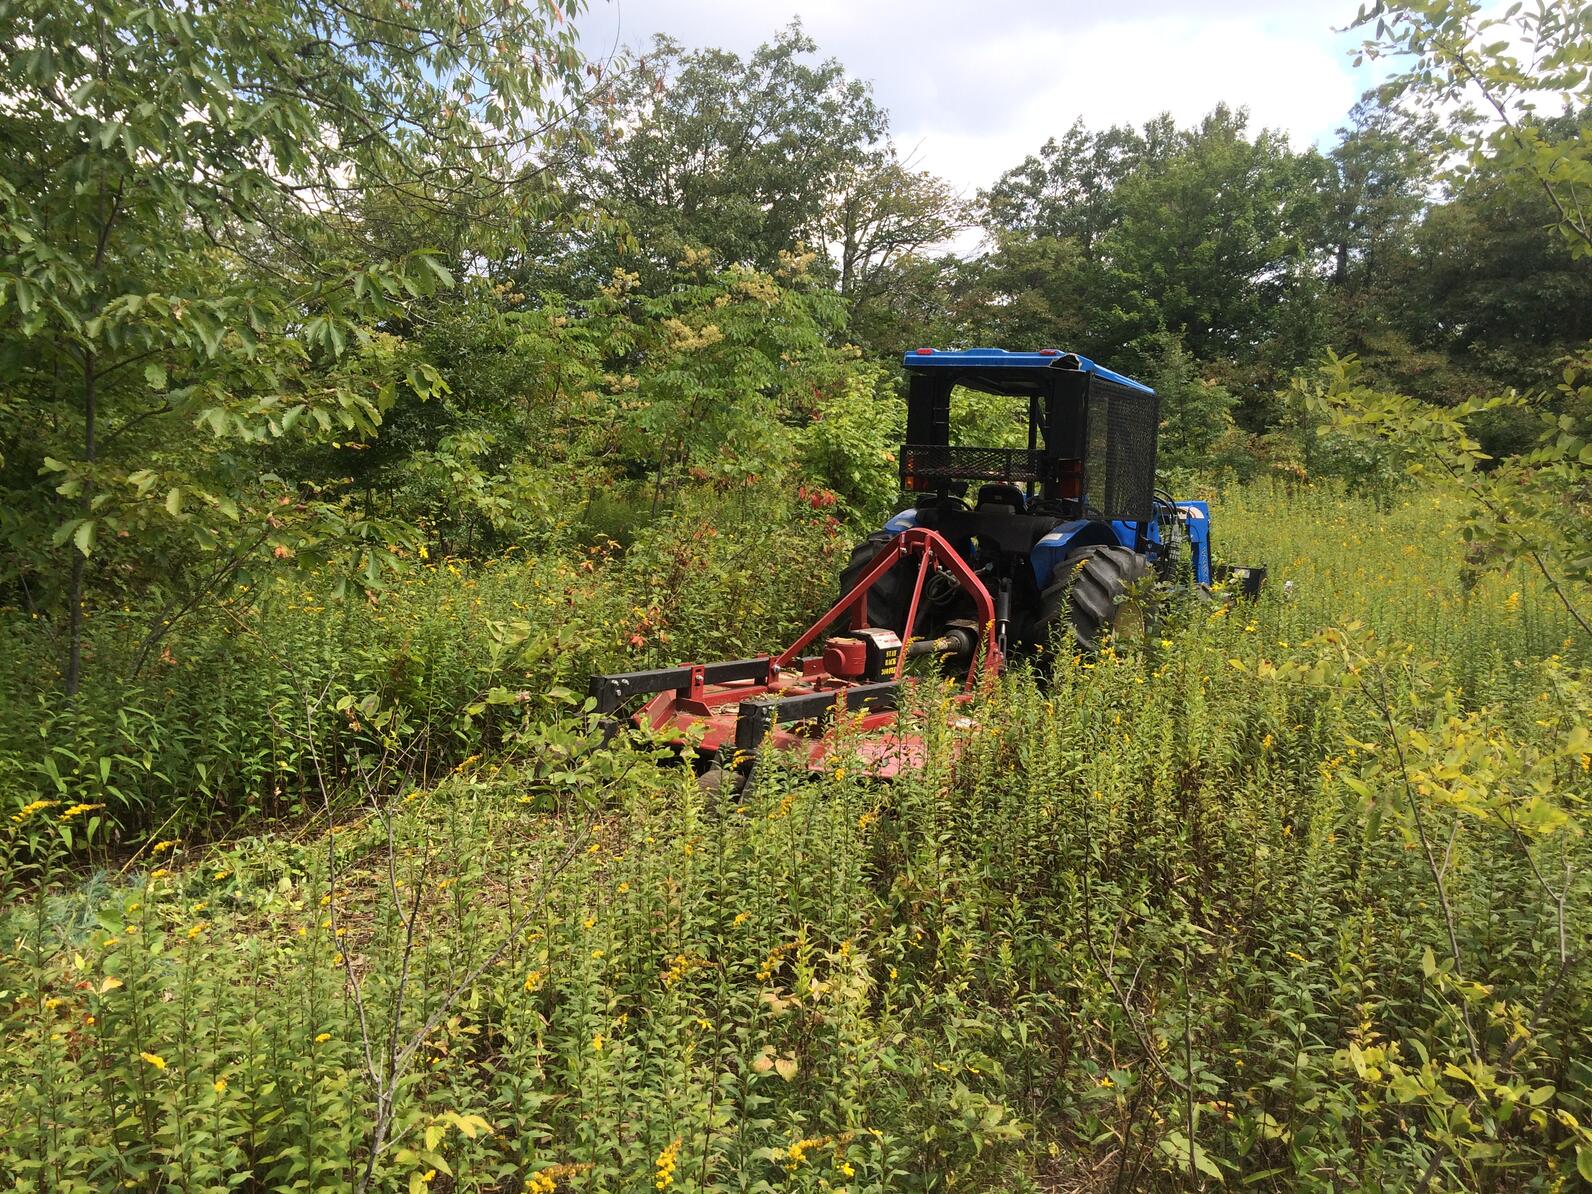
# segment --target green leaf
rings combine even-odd
[[[145,366],[144,373],[147,382],[153,389],[162,391],[166,389],[168,382],[168,375],[165,367],[158,363],[150,363]]]
[[[91,555],[96,539],[96,520],[88,519],[80,523],[73,535],[73,542],[81,553],[86,557]]]
[[[165,502],[165,507],[169,514],[175,517],[180,516],[182,512],[182,499],[183,495],[181,487],[174,487],[168,492]]]
[[[419,258],[445,288],[452,288],[454,281],[452,274],[441,262],[430,256],[422,254]]]

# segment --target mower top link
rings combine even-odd
[[[995,678],[1013,656],[1033,657],[1042,668],[1051,650],[1093,651],[1109,636],[1142,632],[1155,585],[1212,583],[1210,520],[1205,502],[1173,500],[1154,487],[1159,406],[1154,390],[1082,357],[1052,349],[1024,353],[985,348],[943,352],[923,347],[907,354],[907,435],[898,457],[905,507],[856,547],[839,579],[839,599],[792,644],[774,656],[592,677],[590,690],[598,712],[611,717],[644,696],[633,722],[695,748],[703,767],[747,760],[764,745],[801,751],[814,768],[835,748],[833,728],[840,713],[866,735],[847,745],[876,774],[886,777],[922,762],[923,742],[894,730],[909,661],[924,658],[931,673],[959,677],[958,705],[970,699],[982,678]],[[1023,446],[962,446],[950,444],[951,400],[958,388],[1013,398],[1025,405]],[[1265,569],[1230,569],[1247,594],[1257,593]]]

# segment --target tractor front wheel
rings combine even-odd
[[[1122,546],[1088,546],[1071,553],[1054,568],[1049,585],[1043,590],[1035,638],[1041,640],[1059,629],[1066,629],[1075,650],[1086,653],[1097,650],[1108,636],[1143,637],[1151,614],[1145,590],[1154,571],[1146,557]]]

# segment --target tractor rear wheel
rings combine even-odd
[[[869,625],[894,630],[903,635],[912,578],[906,575],[902,563],[897,563],[875,582],[867,597],[867,620]],[[840,574],[837,598],[846,594],[858,582],[877,557],[894,540],[894,535],[886,530],[872,533],[854,548],[850,560]]]
[[[1035,637],[1040,642],[1060,628],[1068,631],[1074,650],[1087,653],[1098,650],[1107,636],[1143,637],[1151,612],[1142,591],[1154,571],[1145,556],[1121,546],[1087,546],[1071,553],[1054,568],[1049,585],[1043,590]]]

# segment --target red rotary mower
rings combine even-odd
[[[895,731],[902,693],[914,681],[904,673],[909,660],[930,656],[963,675],[957,702],[970,700],[981,680],[999,675],[1005,659],[994,638],[995,604],[988,590],[964,558],[937,531],[913,527],[892,538],[839,600],[779,655],[591,677],[590,691],[597,713],[613,717],[639,696],[648,698],[631,717],[637,726],[694,746],[704,763],[736,756],[746,758],[766,746],[805,754],[809,767],[819,768],[834,748],[833,724],[845,717],[862,733],[853,749],[870,772],[884,779],[923,763],[923,741]],[[933,638],[903,639],[897,629],[868,624],[869,595],[886,576],[903,577],[903,562],[915,576],[905,625],[916,625],[930,579],[952,578],[971,605],[974,616],[944,623]],[[823,637],[844,618],[848,628]],[[816,643],[822,650],[804,655]]]

